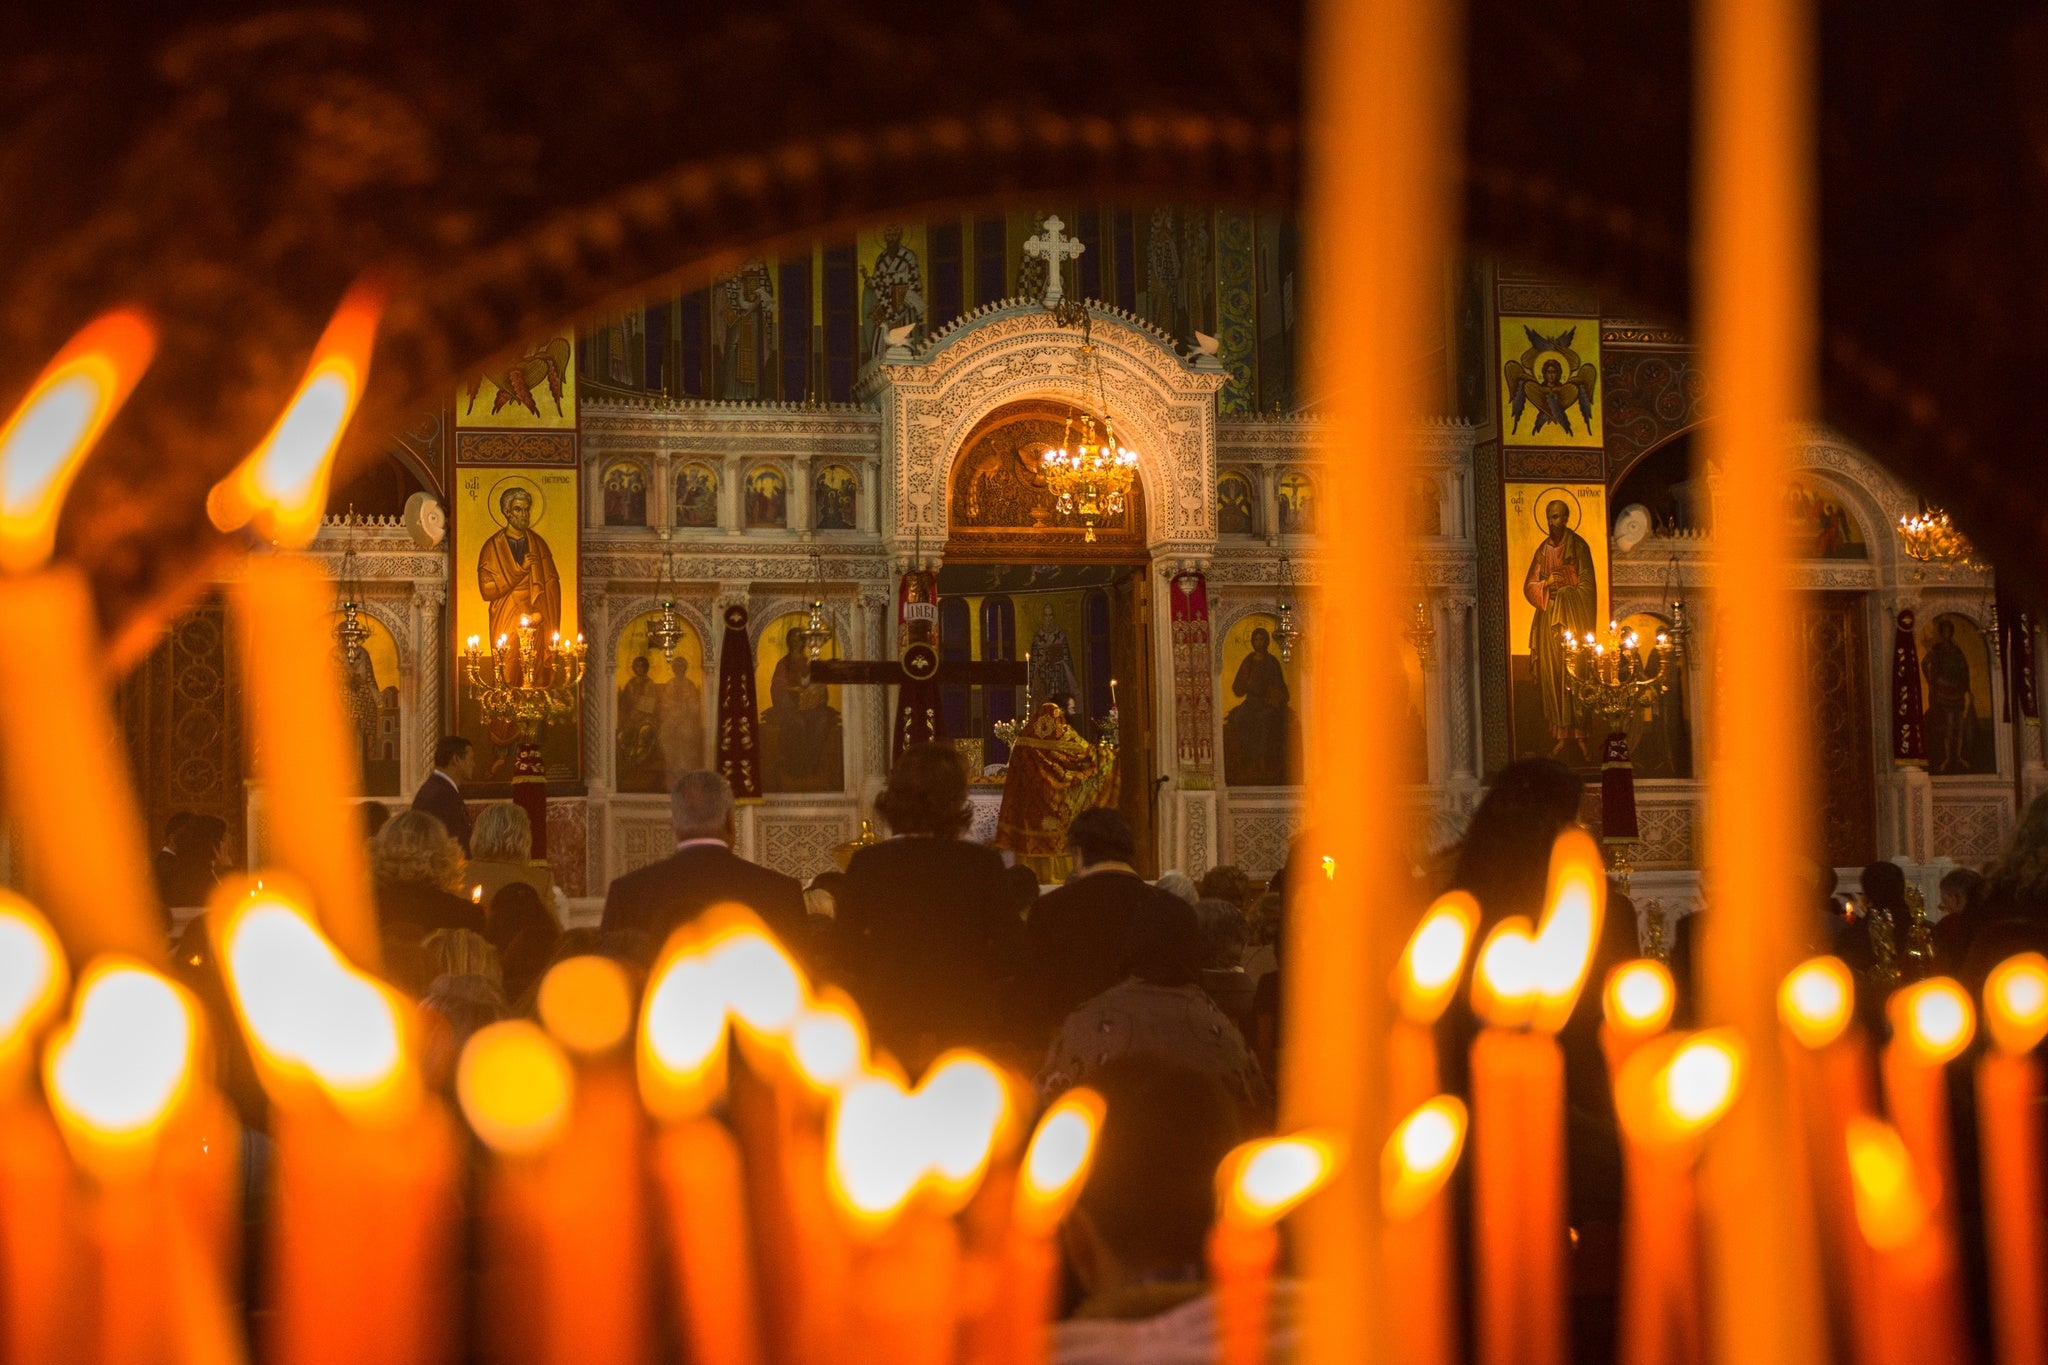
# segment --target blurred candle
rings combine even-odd
[[[155,332],[142,315],[126,310],[105,314],[78,332],[40,373],[0,432],[0,638],[11,643],[0,651],[0,791],[16,794],[9,804],[28,881],[77,960],[115,951],[160,964],[166,947],[148,860],[149,839],[135,803],[119,737],[112,720],[90,584],[74,566],[49,564],[62,502],[80,466],[147,368],[154,354]]]
[[[68,970],[62,949],[45,919],[25,901],[0,890],[0,1361],[23,1362],[59,1359],[70,1334],[82,1330],[80,1297],[67,1287],[77,1268],[72,1186],[62,1142],[46,1109],[34,1099],[31,1087],[42,1031],[60,1011],[68,985]]]
[[[1551,1040],[1524,1032],[1535,1008],[1534,937],[1529,920],[1515,915],[1498,922],[1481,946],[1476,959],[1471,991],[1473,1010],[1483,1025],[1469,1053],[1474,1147],[1473,1206],[1477,1338],[1476,1357],[1481,1365],[1517,1365],[1530,1341],[1529,1285],[1521,1266],[1527,1240],[1539,1236],[1527,1192],[1536,1170],[1531,1158],[1536,1150],[1551,1151],[1562,1138],[1530,1131],[1536,1116],[1527,1113],[1530,1089],[1562,1084],[1561,1057]]]
[[[1882,1053],[1882,1079],[1888,1115],[1916,1168],[1916,1184],[1928,1208],[1927,1238],[1933,1243],[1939,1272],[1922,1323],[1930,1331],[1929,1348],[1945,1357],[1959,1350],[1963,1327],[1960,1287],[1956,1282],[1958,1232],[1945,1067],[1967,1048],[1975,1032],[1975,1011],[1969,996],[1949,977],[1933,977],[1896,990],[1886,1005],[1894,1034]]]
[[[1004,1252],[997,1316],[1005,1328],[1006,1359],[1017,1365],[1043,1365],[1050,1360],[1051,1320],[1056,1310],[1060,1263],[1056,1233],[1086,1183],[1105,1111],[1100,1095],[1084,1087],[1067,1091],[1041,1116],[1028,1146],[1015,1188],[1014,1209]]]
[[[1611,1078],[1618,1077],[1620,1068],[1633,1050],[1668,1027],[1674,1009],[1675,985],[1668,969],[1655,959],[1636,959],[1610,969],[1603,991],[1603,1019],[1601,1045]]]
[[[313,923],[297,888],[272,877],[259,884],[224,886],[208,910],[222,972],[270,1100],[276,1149],[271,1228],[271,1359],[282,1365],[343,1365],[373,1358],[383,1365],[426,1365],[443,1357],[452,1339],[447,1289],[456,1274],[449,1234],[455,1220],[456,1147],[448,1114],[422,1089],[410,1025],[416,1014],[412,1003],[354,966]]]
[[[1874,1349],[1862,1357],[1864,1365],[1944,1365],[1962,1360],[1957,1339],[1943,1323],[1948,1314],[1938,1305],[1949,1270],[1947,1252],[1933,1224],[1931,1207],[1915,1161],[1895,1127],[1864,1115],[1850,1119],[1845,1136],[1845,1154],[1858,1231],[1870,1250],[1876,1273],[1860,1287],[1859,1308],[1874,1320],[1869,1337]]]
[[[1383,1260],[1389,1302],[1400,1307],[1390,1318],[1391,1359],[1410,1365],[1451,1365],[1459,1359],[1457,1326],[1462,1310],[1454,1295],[1449,1210],[1442,1191],[1458,1161],[1467,1131],[1467,1110],[1455,1096],[1435,1096],[1413,1110],[1396,1128],[1382,1151]]]
[[[266,858],[307,885],[322,929],[354,964],[373,971],[381,965],[381,941],[360,839],[334,837],[362,788],[357,744],[343,709],[327,620],[333,599],[332,583],[317,563],[287,554],[250,555],[236,596],[250,721],[246,731],[252,762],[264,784]],[[247,528],[286,551],[311,545],[322,519],[333,458],[363,392],[385,291],[377,283],[359,283],[346,294],[317,343],[301,383],[271,431],[241,465],[212,489],[206,506],[213,523],[224,532]]]
[[[1390,984],[1399,1013],[1389,1036],[1389,1098],[1392,1112],[1405,1116],[1438,1091],[1439,1070],[1434,1028],[1455,992],[1478,920],[1479,906],[1469,892],[1453,891],[1441,896],[1429,907],[1409,937]]]
[[[1278,1222],[1330,1182],[1343,1161],[1335,1135],[1313,1131],[1245,1143],[1228,1154],[1218,1170],[1218,1214],[1207,1241],[1207,1254],[1215,1303],[1219,1365],[1261,1365],[1268,1357],[1273,1276],[1280,1249]]]
[[[2004,960],[1988,974],[1984,990],[1984,1018],[1994,1044],[1978,1061],[1975,1075],[1986,1240],[1988,1244],[1994,1343],[2000,1365],[2041,1365],[2048,1360],[2048,1305],[2044,1305],[2043,1199],[2041,1166],[2040,1069],[2032,1054],[2048,1030],[2048,957],[2029,951]]]

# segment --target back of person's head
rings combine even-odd
[[[499,949],[505,999],[516,1006],[523,1004],[553,959],[556,945],[564,933],[550,916],[545,922],[531,922],[517,932]]]
[[[1507,915],[1521,914],[1536,918],[1541,912],[1551,846],[1558,834],[1577,819],[1584,790],[1584,781],[1564,765],[1548,759],[1522,759],[1505,766],[1495,778],[1473,814],[1460,845],[1451,886],[1471,892],[1480,903],[1483,928],[1489,928]]]
[[[415,1000],[424,996],[432,981],[429,962],[422,946],[422,935],[416,926],[399,923],[385,925],[381,933],[383,962],[382,977],[389,984]]]
[[[194,812],[179,810],[171,813],[165,823],[161,846],[175,850],[178,833],[186,823],[194,818]]]
[[[481,977],[502,988],[502,969],[497,950],[485,937],[470,929],[455,928],[432,931],[421,942],[427,959],[431,982],[443,976]]]
[[[703,838],[729,839],[735,800],[728,779],[721,773],[709,770],[696,770],[683,773],[671,788],[671,812],[673,832],[678,841]]]
[[[1070,823],[1067,834],[1067,844],[1082,867],[1108,862],[1131,862],[1135,855],[1135,838],[1129,822],[1119,811],[1111,807],[1092,807],[1076,814]]]
[[[1210,868],[1197,883],[1198,899],[1218,899],[1230,901],[1241,909],[1248,909],[1251,902],[1251,880],[1241,867],[1225,864]]]
[[[966,795],[968,773],[965,758],[950,744],[926,743],[907,746],[896,760],[883,789],[874,800],[876,810],[896,835],[929,835],[944,838],[958,837],[972,818]]]
[[[209,864],[218,853],[227,836],[227,823],[215,815],[195,813],[188,816],[171,837],[171,850],[181,859]]]
[[[541,926],[560,931],[554,916],[544,904],[536,888],[524,881],[513,881],[501,888],[491,902],[487,914],[486,939],[501,952],[515,937],[530,928]]]
[[[1242,911],[1231,901],[1219,898],[1205,898],[1194,903],[1200,937],[1203,968],[1228,970],[1241,966],[1250,940],[1250,925]]]
[[[394,814],[370,843],[370,863],[374,882],[389,886],[416,885],[454,892],[459,886],[463,859],[461,847],[449,834],[439,819],[425,812],[408,809]]]
[[[1032,868],[1020,862],[1005,869],[1005,879],[1012,892],[1014,906],[1020,914],[1027,913],[1040,897],[1041,889],[1037,874]]]
[[[390,819],[392,811],[380,801],[366,800],[359,803],[358,809],[363,821],[365,839],[373,839]]]
[[[434,753],[433,764],[438,769],[446,769],[470,752],[473,746],[470,740],[458,735],[444,736],[437,742]]]
[[[1903,870],[1895,864],[1887,861],[1879,861],[1866,866],[1861,872],[1861,891],[1866,904],[1889,911],[1903,912],[1907,909],[1906,882]]]
[[[1153,985],[1169,987],[1189,986],[1198,980],[1204,957],[1202,936],[1195,906],[1170,896],[1146,896],[1136,912],[1129,933],[1126,963],[1128,974]]]
[[[1272,945],[1277,949],[1284,922],[1285,911],[1284,898],[1278,894],[1269,891],[1259,897],[1250,910],[1249,917],[1252,927],[1254,942],[1264,945]]]
[[[473,861],[523,864],[531,861],[532,839],[532,824],[528,813],[513,801],[489,802],[476,817],[471,834],[470,856]]]
[[[1161,874],[1154,884],[1157,888],[1192,904],[1201,898],[1196,885],[1185,873],[1177,869],[1171,869]]]
[[[1090,1075],[1088,1084],[1102,1096],[1106,1106],[1090,1173],[1077,1201],[1077,1210],[1095,1241],[1118,1261],[1125,1276],[1132,1281],[1202,1280],[1205,1239],[1214,1216],[1216,1168],[1245,1135],[1240,1107],[1216,1077],[1182,1068],[1147,1054],[1113,1058]]]
[[[1973,906],[1984,883],[1984,876],[1971,868],[1959,867],[1951,870],[1943,876],[1939,884],[1939,890],[1944,899],[1952,898],[1959,908],[1968,909]]]

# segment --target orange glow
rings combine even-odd
[[[1091,1168],[1096,1143],[1105,1114],[1103,1097],[1084,1086],[1066,1092],[1041,1116],[1025,1154],[1019,1174],[1015,1204],[1015,1219],[1024,1232],[1047,1235],[1065,1216],[1082,1189]]]
[[[353,1118],[380,1125],[409,1116],[419,1097],[418,1078],[406,1050],[405,1017],[411,1006],[380,982],[356,969],[317,928],[295,897],[273,882],[253,888],[245,899],[231,904],[217,900],[211,913],[225,916],[214,927],[223,974],[273,1098],[288,1102],[292,1088],[307,1081]]]
[[[119,310],[100,316],[72,337],[38,376],[0,432],[0,572],[24,572],[42,566],[52,551],[59,512],[75,474],[154,358],[156,331],[138,311]]]
[[[473,1035],[464,1047],[457,1066],[456,1087],[458,1100],[472,1128],[487,1145],[501,1154],[524,1155],[544,1150],[556,1140],[568,1120],[574,1093],[574,1075],[564,1051],[540,1027],[523,1020],[510,1020],[486,1026]]]
[[[1825,1047],[1841,1035],[1851,1021],[1854,998],[1854,981],[1846,965],[1837,957],[1819,955],[1802,963],[1785,976],[1778,993],[1778,1011],[1781,1022],[1804,1047],[1815,1050]]]
[[[1480,949],[1473,977],[1471,996],[1474,1012],[1491,1028],[1517,1028],[1529,1023],[1537,1003],[1534,941],[1528,919],[1515,915],[1501,921],[1489,934]]]
[[[610,1051],[624,1041],[632,1027],[632,986],[622,966],[611,959],[594,955],[578,955],[555,964],[542,979],[535,1003],[542,1026],[562,1045],[579,1054],[596,1055]]]
[[[1704,1131],[1723,1117],[1739,1093],[1745,1072],[1745,1052],[1739,1035],[1733,1029],[1714,1029],[1695,1034],[1678,1046],[1656,1075],[1655,1096],[1664,1123],[1674,1135],[1693,1135]]]
[[[32,1038],[59,1009],[68,981],[68,965],[61,946],[47,921],[26,900],[0,889],[0,1055],[6,1055]]]
[[[1984,1019],[1998,1050],[2016,1057],[2031,1052],[2048,1032],[2048,958],[2037,952],[2024,952],[2005,959],[1988,974],[1984,992]],[[0,1003],[0,1019],[4,1019],[4,1003]]]
[[[1600,935],[1605,912],[1606,880],[1598,846],[1588,831],[1573,825],[1559,834],[1552,848],[1544,914],[1535,936],[1534,967],[1537,1002],[1532,1018],[1534,1028],[1553,1035],[1563,1027],[1576,1005]]]
[[[1652,959],[1639,959],[1618,965],[1608,975],[1603,994],[1603,1009],[1606,1022],[1617,1034],[1632,1040],[1647,1038],[1662,1032],[1669,1024],[1675,1003],[1675,986],[1669,970],[1661,963]]]
[[[1895,1251],[1917,1238],[1928,1225],[1930,1200],[1920,1188],[1913,1161],[1895,1127],[1861,1115],[1849,1119],[1846,1132],[1847,1155],[1857,1222],[1867,1242],[1877,1251]]]
[[[979,1183],[998,1139],[1011,1115],[1009,1087],[1001,1071],[979,1054],[957,1049],[938,1058],[912,1097],[927,1155],[929,1183],[947,1203],[964,1202]]]
[[[794,1023],[804,1005],[807,989],[803,976],[782,946],[763,928],[754,925],[716,936],[707,946],[706,963],[715,975],[734,1022],[759,1037],[783,1037]]]
[[[1386,1143],[1382,1153],[1381,1203],[1387,1218],[1400,1223],[1414,1217],[1434,1200],[1458,1163],[1468,1128],[1468,1112],[1463,1102],[1453,1095],[1440,1095],[1422,1104],[1401,1121]]]
[[[375,337],[386,295],[382,283],[360,281],[347,292],[318,341],[299,386],[273,428],[243,462],[209,492],[207,512],[217,529],[231,532],[253,523],[260,536],[287,548],[302,548],[312,541],[323,513],[334,454],[360,401],[367,380]]]
[[[724,1091],[726,1067],[727,1007],[720,981],[703,956],[693,951],[672,948],[665,961],[658,965],[642,1005],[639,1031],[638,1066],[642,1097],[659,1118],[674,1120],[699,1115]]]
[[[95,1164],[144,1158],[192,1083],[198,1032],[197,1013],[183,991],[152,970],[122,958],[96,959],[81,979],[71,1018],[52,1038],[44,1055],[44,1077],[53,1110],[75,1151]]]
[[[833,992],[804,1010],[790,1030],[790,1055],[798,1074],[813,1088],[820,1091],[837,1091],[861,1076],[867,1061],[867,1040],[859,1013],[850,1000]]]
[[[1911,1049],[1925,1065],[1940,1066],[1961,1054],[1974,1036],[1975,1012],[1969,996],[1951,977],[1933,977],[1896,990],[1887,1005],[1893,1026],[1895,1041]]]
[[[1333,1137],[1319,1132],[1307,1132],[1281,1138],[1256,1140],[1241,1145],[1227,1155],[1218,1172],[1220,1214],[1225,1222],[1242,1227],[1272,1226],[1328,1183],[1338,1168],[1341,1157]]]
[[[1435,1024],[1454,993],[1479,917],[1479,905],[1468,892],[1453,891],[1440,896],[1428,909],[1406,944],[1394,977],[1395,997],[1405,1019],[1424,1026]]]
[[[918,1135],[918,1115],[909,1093],[892,1077],[875,1073],[845,1090],[832,1110],[828,1140],[830,1185],[837,1204],[850,1223],[863,1234],[876,1234],[895,1220],[915,1192],[928,1166]]]

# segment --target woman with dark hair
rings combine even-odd
[[[992,849],[960,838],[969,823],[966,764],[952,746],[924,743],[903,750],[875,804],[893,837],[856,851],[837,899],[835,935],[850,984],[871,1022],[876,1038],[914,1073],[946,1046],[990,1041],[998,1032],[999,983],[1009,970],[1019,929],[1013,893],[1000,856]]]
[[[1470,821],[1458,853],[1450,888],[1469,891],[1480,905],[1482,936],[1503,918],[1517,914],[1540,920],[1552,844],[1559,833],[1578,819],[1584,781],[1563,764],[1549,759],[1524,759],[1508,764],[1491,782]]]

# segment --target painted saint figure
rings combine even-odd
[[[769,396],[766,389],[774,346],[774,298],[772,282],[765,262],[754,260],[743,266],[739,273],[725,280],[720,288],[719,303],[722,332],[721,397],[728,400],[756,399]]]
[[[1548,756],[1562,757],[1568,743],[1582,741],[1585,736],[1567,680],[1563,633],[1568,631],[1578,638],[1595,629],[1598,610],[1597,578],[1591,548],[1583,537],[1569,527],[1569,508],[1562,499],[1552,499],[1545,507],[1547,534],[1534,553],[1523,583],[1523,595],[1535,608],[1528,642],[1545,725],[1554,742]]]
[[[765,789],[786,792],[835,792],[843,787],[842,721],[839,712],[829,705],[829,692],[826,684],[810,682],[803,629],[792,625],[785,634],[786,653],[775,665],[769,684],[770,706],[760,714],[761,760]]]
[[[1038,702],[1056,702],[1064,709],[1070,709],[1083,694],[1073,665],[1071,645],[1066,632],[1054,619],[1052,606],[1048,603],[1043,609],[1041,621],[1033,638],[1030,650],[1029,689],[1031,698]]]
[[[914,342],[920,338],[926,305],[917,254],[902,244],[903,228],[893,224],[884,229],[884,249],[877,254],[872,269],[863,269],[864,359],[872,359],[887,348],[887,332],[907,324],[917,326],[910,339]]]
[[[1972,770],[1970,738],[1976,717],[1969,658],[1956,642],[1954,621],[1946,616],[1935,618],[1936,641],[1928,647],[1921,666],[1927,686],[1926,729],[1930,771],[1935,774]]]
[[[526,488],[515,485],[502,491],[498,502],[505,525],[480,546],[477,562],[479,590],[489,612],[490,638],[504,637],[516,648],[521,617],[529,618],[537,630],[536,640],[543,649],[562,626],[561,580],[547,542],[531,526],[535,495]]]
[[[1290,703],[1290,691],[1280,661],[1270,653],[1270,632],[1256,627],[1250,637],[1251,651],[1240,663],[1231,682],[1231,693],[1242,700],[1224,716],[1224,774],[1226,783],[1235,786],[1279,786],[1297,780],[1299,731]]]

